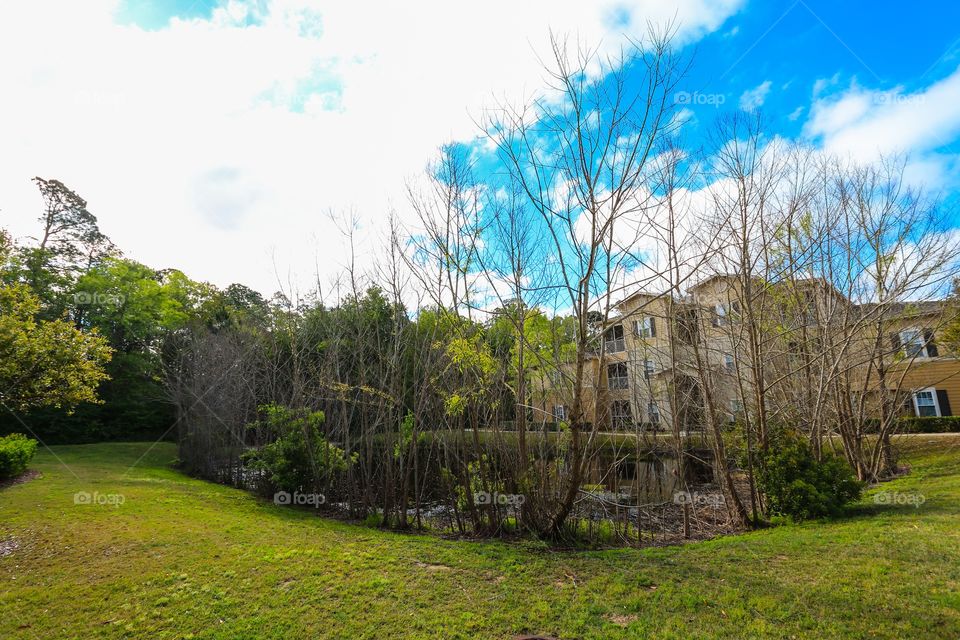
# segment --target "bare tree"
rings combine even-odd
[[[521,107],[502,104],[490,113],[484,127],[516,182],[522,187],[531,211],[539,218],[539,232],[549,245],[557,267],[557,281],[543,284],[568,305],[577,322],[577,347],[570,377],[570,443],[563,486],[552,510],[547,533],[559,536],[574,504],[585,473],[588,449],[600,424],[589,424],[583,400],[588,385],[601,389],[598,373],[588,371],[587,362],[597,348],[590,317],[609,317],[614,276],[629,268],[630,253],[619,249],[625,244],[617,234],[627,218],[641,209],[650,199],[648,163],[660,139],[671,130],[672,94],[679,76],[678,62],[670,46],[670,32],[651,33],[649,40],[610,57],[553,36],[551,58],[545,67],[550,78],[550,94]]]

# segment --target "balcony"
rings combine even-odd
[[[624,390],[629,388],[629,381],[627,376],[619,376],[615,377],[608,377],[608,389],[613,390]]]
[[[604,341],[604,348],[606,353],[617,353],[626,351],[625,339],[621,337],[621,338],[608,339]]]

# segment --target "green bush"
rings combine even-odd
[[[785,434],[771,443],[767,451],[761,454],[758,475],[758,485],[765,497],[771,514],[788,516],[796,521],[838,515],[842,512],[845,505],[859,498],[863,486],[845,460],[825,453],[818,462],[807,440],[793,434]]]
[[[26,437],[22,434],[17,433],[0,438],[0,480],[16,477],[24,472],[35,454],[37,446],[37,441]]]
[[[271,403],[260,408],[262,418],[247,428],[260,430],[262,436],[273,441],[257,450],[243,454],[243,460],[249,468],[263,473],[267,485],[260,488],[267,493],[278,490],[287,492],[304,491],[320,491],[328,486],[335,473],[345,470],[352,461],[347,459],[343,450],[331,444],[323,437],[320,428],[324,421],[324,414],[303,409],[292,409]]]
[[[909,416],[897,418],[893,433],[902,434],[925,433],[960,433],[960,416],[922,417]],[[875,419],[865,420],[864,433],[875,434],[879,431],[879,421]]]
[[[896,433],[960,433],[960,416],[945,416],[941,417],[916,417],[902,418],[897,421]]]

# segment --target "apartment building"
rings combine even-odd
[[[938,329],[943,326],[944,305],[943,301],[925,301],[905,305],[900,309],[896,320],[890,324],[889,336],[891,347],[898,354],[890,368],[890,375],[894,382],[907,391],[904,395],[904,414],[919,416],[954,416],[951,400],[960,411],[960,358],[938,342]]]
[[[960,409],[960,359],[938,344],[937,333],[944,324],[945,302],[927,301],[882,308],[854,305],[825,281],[813,279],[793,283],[788,287],[758,287],[746,293],[738,277],[718,275],[698,283],[682,300],[640,292],[619,301],[605,326],[598,328],[597,348],[588,358],[585,369],[584,420],[610,430],[669,430],[676,412],[681,431],[692,432],[702,429],[705,423],[703,384],[709,384],[714,411],[733,422],[743,415],[744,401],[754,393],[749,332],[744,329],[742,300],[752,299],[751,314],[764,333],[751,337],[761,344],[765,383],[775,385],[772,400],[785,406],[792,402],[825,402],[822,397],[812,397],[827,352],[851,363],[847,394],[879,395],[877,365],[882,359],[886,389],[899,391],[904,414],[923,416],[952,416],[951,399]],[[552,373],[534,399],[540,408],[557,420],[569,420],[571,368]],[[876,351],[877,332],[884,332],[882,352]]]

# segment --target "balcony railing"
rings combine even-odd
[[[629,385],[628,376],[618,376],[614,377],[608,377],[608,388],[613,390],[620,389],[628,389]]]
[[[625,338],[616,338],[612,339],[605,340],[605,351],[608,353],[615,353],[622,352],[626,350],[625,345]]]

